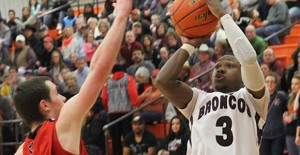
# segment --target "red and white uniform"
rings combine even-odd
[[[59,141],[58,142],[58,137],[55,128],[56,121],[51,120],[47,120],[32,133],[30,133],[28,137],[26,137],[23,147],[23,155],[73,155],[73,154],[67,151],[62,148]],[[80,146],[80,155],[88,155],[83,142],[81,139]]]

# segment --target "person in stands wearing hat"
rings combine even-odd
[[[206,44],[202,44],[199,49],[196,50],[197,55],[199,60],[199,62],[192,66],[191,71],[192,74],[197,75],[198,75],[204,72],[209,69],[213,68],[215,64],[214,62],[210,60],[210,56],[211,57],[213,53],[213,49],[209,48]],[[209,73],[204,75],[198,78],[198,86],[195,87],[198,87],[200,89],[211,92],[212,90],[211,86],[212,82],[212,72]]]
[[[132,28],[131,28],[135,35],[136,41],[140,42],[141,44],[143,35],[142,27],[141,23],[137,21],[138,22],[134,22],[132,25]]]
[[[42,46],[40,40],[39,40],[37,35],[35,34],[36,30],[37,29],[33,26],[29,25],[25,25],[25,28],[23,30],[26,41],[26,45],[30,46],[34,51],[38,59],[42,57],[42,50],[41,52]]]
[[[42,57],[37,61],[38,67],[39,65],[38,73],[39,75],[43,75],[48,72],[50,71],[51,67],[52,63],[51,65],[52,56],[53,52],[58,51],[60,54],[61,59],[63,59],[63,57],[61,53],[58,49],[54,46],[52,37],[48,36],[44,38],[43,43],[44,51],[42,53]]]
[[[5,48],[9,48],[11,44],[11,32],[9,31],[9,27],[3,22],[5,22],[4,19],[3,20],[0,16],[0,38],[2,41],[2,46]]]
[[[131,132],[126,136],[124,140],[123,155],[137,155],[141,154],[154,155],[156,151],[157,141],[154,134],[149,131],[145,128],[145,123],[143,117],[139,115],[135,115],[132,121],[132,129],[133,131]]]
[[[141,116],[143,116],[144,119],[147,124],[154,124],[159,122],[162,120],[164,111],[163,106],[162,107],[164,101],[163,100],[159,100],[154,103],[142,109]],[[151,77],[152,86],[148,87],[140,96],[139,94],[138,100],[140,104],[141,105],[145,104],[162,95],[161,91],[157,88],[156,83],[156,76],[158,75],[159,71],[160,70],[156,69],[154,70],[153,71]]]
[[[19,35],[16,37],[15,44],[16,48],[15,49],[11,56],[12,57],[13,57],[12,61],[12,65],[17,67],[18,68],[23,67],[21,68],[29,69],[33,69],[35,68],[36,56],[36,55],[30,46],[25,45],[25,38],[23,35]]]
[[[150,34],[150,29],[149,29],[151,24],[148,20],[141,18],[141,13],[139,9],[134,9],[131,11],[130,18],[129,27],[127,28],[131,28],[133,24],[133,23],[138,22],[142,23],[141,24],[143,34]]]
[[[27,69],[24,74],[25,79],[28,80],[33,79],[35,77],[34,72],[32,69]]]

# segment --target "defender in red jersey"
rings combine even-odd
[[[110,72],[115,61],[124,35],[126,23],[132,7],[132,0],[118,0],[115,6],[116,15],[113,24],[102,43],[95,52],[90,65],[90,71],[78,94],[71,98],[65,104],[65,98],[58,93],[55,85],[48,79],[44,77],[39,77],[32,79],[20,84],[16,89],[14,96],[14,102],[18,113],[27,125],[31,126],[31,131],[24,144],[19,149],[16,154],[33,155],[68,155],[74,154],[87,155],[87,152],[80,137],[82,124],[86,114],[95,102]],[[50,119],[55,118],[56,120]]]

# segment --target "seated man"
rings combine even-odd
[[[133,131],[131,132],[126,136],[124,140],[123,155],[132,155],[132,154],[136,155],[141,154],[154,155],[156,150],[157,142],[155,138],[155,135],[149,131],[145,128],[145,123],[143,119],[140,115],[137,115],[136,117],[135,115],[132,121],[132,129]]]

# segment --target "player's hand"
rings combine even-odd
[[[132,7],[132,0],[117,0],[117,2],[115,3],[113,3],[114,9],[115,7],[116,15],[119,16],[124,17],[128,17],[131,11]]]
[[[220,0],[205,0],[205,2],[208,6],[212,14],[218,18],[222,18],[221,17],[226,14],[226,12],[223,6],[221,5]]]
[[[210,37],[210,35],[207,35],[207,36],[199,38],[193,38],[193,39],[182,36],[180,36],[180,38],[183,44],[185,44],[183,43],[189,44],[195,47],[196,48],[198,47]]]

